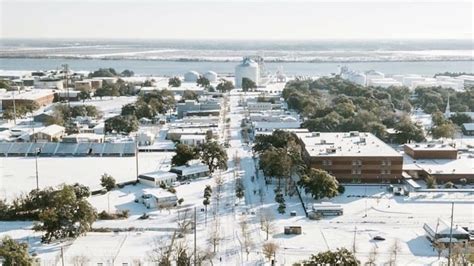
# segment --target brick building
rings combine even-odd
[[[402,178],[402,172],[403,158],[401,154],[379,139],[370,133],[349,132],[327,133],[312,132],[310,133],[297,133],[303,150],[303,159],[309,167],[323,169],[336,177],[339,181],[348,182],[393,182]]]

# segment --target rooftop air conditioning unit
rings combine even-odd
[[[311,136],[314,137],[319,137],[320,136],[320,132],[312,132]]]
[[[359,136],[359,132],[357,131],[352,131],[349,133],[351,137],[358,136]]]

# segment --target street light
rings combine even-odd
[[[39,185],[38,168],[38,155],[40,154],[41,150],[41,148],[36,148],[35,151],[35,160],[36,176],[36,187],[38,191],[39,189]]]

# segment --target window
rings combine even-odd
[[[387,174],[391,174],[391,170],[390,169],[386,171]]]
[[[385,170],[381,170],[381,174],[385,174]]]
[[[353,169],[352,172],[352,174],[361,174],[361,170],[359,169]]]
[[[387,165],[386,164],[386,161],[382,161],[381,164],[383,166]]]
[[[362,165],[362,161],[360,160],[353,160],[352,163],[352,165],[357,166],[361,166]]]

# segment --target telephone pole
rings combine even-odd
[[[67,95],[67,99],[68,107],[70,107],[70,98],[68,82],[68,76],[69,68],[68,64],[63,64],[63,66],[62,64],[63,70],[65,74],[66,85]]]
[[[448,253],[448,266],[452,265],[451,264],[451,259],[452,241],[452,237],[453,221],[454,203],[455,202],[452,202],[451,215],[450,232],[449,240]]]
[[[196,251],[196,234],[197,226],[196,219],[197,221],[196,216],[196,207],[194,207],[194,266],[198,265],[197,264]]]

